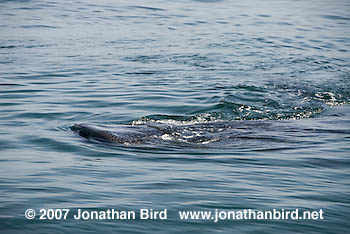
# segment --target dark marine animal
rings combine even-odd
[[[168,141],[193,144],[206,144],[231,139],[256,139],[271,138],[270,134],[268,134],[269,130],[273,130],[272,123],[267,121],[217,121],[213,122],[198,123],[186,124],[175,124],[153,123],[149,123],[133,125],[116,125],[112,126],[106,125],[98,125],[81,123],[73,125],[72,130],[81,136],[89,139],[107,142],[129,145],[148,143],[156,141]],[[264,134],[259,133],[264,131]]]

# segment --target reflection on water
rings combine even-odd
[[[170,1],[154,0],[134,2],[104,0],[100,1],[17,1],[0,1],[0,166],[0,225],[2,233],[85,232],[149,233],[160,232],[191,232],[211,233],[217,231],[225,233],[273,233],[277,231],[287,233],[345,233],[349,228],[347,213],[349,209],[349,114],[349,73],[349,16],[350,4],[346,0],[332,1],[228,1],[182,0]],[[70,218],[64,221],[25,220],[24,211],[30,208],[37,210],[44,208],[77,208],[135,210],[142,208],[169,209],[169,218],[165,221],[146,221],[139,220],[114,222],[90,220],[81,223]],[[297,208],[315,210],[324,209],[325,220],[305,221],[282,220],[276,221],[226,221],[215,223],[208,221],[182,221],[175,215],[178,210],[236,210],[245,208],[265,210]],[[74,127],[79,122],[101,131],[85,132]]]

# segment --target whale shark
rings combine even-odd
[[[206,144],[214,142],[218,142],[227,140],[250,139],[270,139],[273,137],[268,132],[274,129],[271,122],[265,121],[218,121],[214,122],[179,124],[149,123],[130,125],[104,125],[81,123],[74,124],[71,129],[81,136],[88,139],[119,144],[130,145],[142,144],[159,141],[175,142],[193,144]]]
[[[350,129],[344,127],[341,123],[349,124],[349,107],[345,106],[342,108],[332,109],[332,111],[320,118],[310,118],[295,120],[223,120],[205,121],[201,122],[197,121],[159,121],[157,120],[134,122],[127,124],[108,125],[104,124],[84,123],[77,123],[70,127],[75,133],[90,141],[105,142],[123,146],[140,147],[148,146],[185,147],[187,146],[192,147],[235,147],[241,150],[291,149],[303,147],[307,145],[313,147],[328,141],[332,139],[332,134],[341,135],[348,138],[350,134]]]

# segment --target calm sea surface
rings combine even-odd
[[[347,233],[350,228],[350,2],[346,0],[307,0],[230,1],[210,0],[84,1],[0,0],[0,233],[263,233]],[[302,211],[324,211],[323,220],[192,220],[181,220],[177,211],[236,211],[245,209],[260,210],[293,210],[297,208]],[[79,136],[73,129],[75,123],[82,123],[112,127],[143,129],[152,126],[169,127],[170,131],[156,137],[149,134],[144,142],[132,144],[112,144]],[[167,220],[74,220],[73,215],[79,208],[90,211],[104,211],[108,209],[138,212],[141,208],[168,211]],[[40,209],[53,209],[58,208],[71,209],[66,220],[40,220]],[[26,209],[33,209],[38,214],[31,220],[25,218]]]

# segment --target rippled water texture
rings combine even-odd
[[[350,199],[350,13],[350,2],[345,0],[294,1],[290,0],[246,1],[196,0],[152,1],[60,1],[0,0],[0,233],[156,233],[347,233],[349,229]],[[147,220],[109,221],[96,220],[78,221],[70,217],[66,220],[26,220],[23,213],[30,208],[37,210],[46,208],[138,210],[142,208],[169,209],[168,220]],[[215,223],[210,220],[183,221],[176,215],[178,210],[237,210],[249,208],[259,210],[285,209],[324,210],[324,220],[235,221],[228,220]]]

